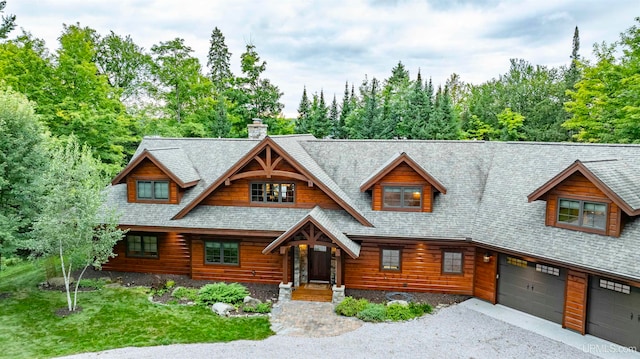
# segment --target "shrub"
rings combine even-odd
[[[173,280],[167,280],[165,284],[165,288],[169,289],[173,288],[176,284],[177,283]]]
[[[258,313],[265,314],[271,312],[271,304],[269,303],[260,303],[254,307],[252,306],[247,306],[243,308],[243,311],[249,313]]]
[[[386,307],[386,318],[393,321],[406,320],[419,316],[408,306],[404,306],[400,304],[393,304]]]
[[[197,289],[181,287],[176,287],[172,293],[172,297],[173,297],[179,300],[184,300],[195,301],[198,297],[198,293]]]
[[[196,301],[200,304],[205,305],[211,305],[217,302],[221,302],[231,304],[237,304],[242,302],[245,296],[249,294],[247,288],[237,283],[225,284],[227,283],[220,283],[208,284],[202,287],[198,292],[198,297]]]
[[[107,283],[107,281],[102,279],[81,279],[79,282],[79,287],[88,288],[92,288],[98,290],[104,288]]]
[[[379,304],[369,303],[364,309],[358,312],[356,316],[357,318],[367,322],[380,322],[386,320],[386,309],[384,304]]]
[[[359,312],[366,308],[369,303],[366,299],[356,299],[352,297],[346,297],[343,301],[336,306],[335,311],[339,315],[351,317],[356,316],[358,312]]]
[[[424,314],[428,314],[432,312],[432,306],[427,303],[416,303],[412,302],[410,303],[409,304],[409,308],[414,315],[414,317],[418,317],[423,315]]]

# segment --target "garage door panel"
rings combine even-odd
[[[498,303],[558,323],[562,323],[566,272],[556,269],[558,276],[537,271],[535,264],[518,259],[507,261],[508,256],[500,256],[500,271],[498,293]],[[546,267],[545,270],[552,269],[554,267]]]
[[[592,277],[590,281],[588,303],[588,316],[587,331],[591,334],[624,346],[640,348],[640,288],[634,287],[629,287],[629,294],[600,287],[600,277]]]

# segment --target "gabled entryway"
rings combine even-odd
[[[314,207],[308,214],[270,244],[263,251],[264,255],[278,251],[283,257],[283,280],[281,284],[281,292],[295,288],[305,288],[310,289],[315,285],[331,285],[334,292],[344,293],[343,276],[344,258],[345,254],[355,259],[359,256],[360,245],[350,239],[342,233],[323,211],[320,207]]]

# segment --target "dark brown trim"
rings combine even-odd
[[[212,266],[233,267],[240,267],[241,261],[241,241],[237,240],[230,239],[226,239],[210,238],[206,237],[200,239],[202,243],[203,256],[202,260],[204,266]],[[236,243],[238,246],[238,263],[224,263],[206,262],[206,242],[225,243]],[[224,252],[221,246],[221,254],[224,258]]]
[[[127,229],[131,231],[152,232],[164,233],[175,232],[189,234],[205,234],[225,236],[261,237],[271,240],[281,235],[283,231],[246,230],[221,229],[209,228],[170,227],[148,226],[132,225],[122,224],[117,227],[123,229]]]
[[[555,176],[533,192],[527,196],[529,203],[539,199],[545,195],[555,187],[572,175],[577,172],[581,173],[584,176],[595,186],[605,194],[610,199],[615,203],[627,214],[631,216],[640,215],[640,209],[635,211],[628,205],[622,199],[587,168],[580,160],[576,160],[573,164]]]
[[[385,272],[402,273],[402,269],[403,247],[393,246],[380,246],[379,249],[379,271],[381,272]],[[399,256],[398,269],[385,269],[383,266],[383,250],[396,250],[399,252]]]
[[[405,163],[429,183],[438,191],[446,195],[446,188],[418,164],[406,153],[402,152],[396,159],[382,169],[366,182],[360,186],[360,191],[364,192],[370,189],[378,182],[382,180],[385,176],[401,164]]]
[[[301,165],[271,138],[268,136],[263,140],[244,156],[233,166],[222,175],[193,200],[174,216],[172,219],[181,219],[213,192],[223,184],[230,185],[230,178],[234,175],[257,156],[266,148],[275,149],[279,156],[285,159],[294,169],[307,178],[309,186],[316,185],[326,194],[337,203],[363,225],[369,227],[374,227],[369,221],[354,208],[349,205],[329,188]]]
[[[157,159],[146,149],[134,160],[130,163],[112,180],[111,184],[114,185],[121,183],[124,183],[126,176],[140,164],[144,159],[148,159],[155,165],[173,181],[180,187],[184,189],[185,188],[191,187],[197,184],[199,180],[194,181],[185,183],[181,181],[179,177],[178,177]]]
[[[387,211],[412,212],[423,212],[424,187],[425,187],[423,183],[401,183],[385,182],[380,184],[381,188],[381,198],[380,198],[382,210]],[[387,187],[404,188],[420,188],[420,203],[418,207],[391,207],[385,206],[385,191]],[[401,202],[403,199],[403,192],[401,192]]]
[[[452,276],[464,276],[465,272],[464,270],[465,260],[465,250],[461,249],[453,248],[441,248],[441,275]],[[461,257],[461,272],[446,272],[444,269],[444,263],[445,253],[460,253]],[[475,250],[474,252],[474,267],[475,265]]]

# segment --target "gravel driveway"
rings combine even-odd
[[[427,315],[416,320],[400,323],[364,324],[357,329],[337,336],[315,338],[278,334],[261,341],[236,341],[228,343],[176,345],[140,348],[126,348],[73,356],[68,358],[284,358],[315,358],[319,357],[336,358],[485,358],[597,358],[581,350],[517,327],[460,305],[439,309],[434,315]]]

